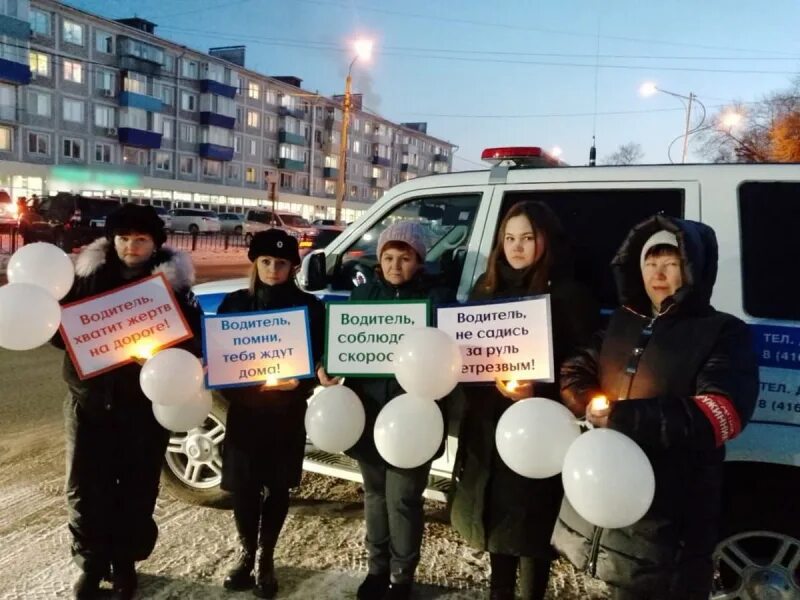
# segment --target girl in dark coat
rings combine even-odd
[[[746,324],[734,316],[716,311],[709,303],[717,272],[717,243],[713,229],[701,223],[657,215],[634,227],[612,262],[621,306],[615,311],[603,336],[596,337],[596,344],[576,354],[562,365],[561,383],[563,399],[576,415],[583,415],[592,396],[602,394],[613,400],[610,410],[586,415],[595,426],[612,428],[631,437],[646,453],[655,471],[655,499],[643,519],[628,527],[607,530],[591,526],[564,502],[554,536],[555,545],[572,563],[611,584],[614,599],[708,599],[713,575],[711,556],[716,543],[720,509],[724,444],[739,434],[752,415],[758,391],[758,373],[753,343]]]
[[[405,469],[390,465],[380,455],[375,445],[373,434],[375,421],[380,411],[389,401],[406,392],[394,377],[349,379],[346,384],[357,393],[363,404],[366,416],[364,431],[360,439],[347,453],[358,461],[364,484],[364,504],[366,528],[365,542],[369,556],[367,577],[357,590],[358,600],[406,600],[410,597],[424,532],[423,493],[427,485],[431,461],[415,468]],[[350,300],[359,301],[377,300],[394,301],[429,299],[432,306],[448,301],[450,296],[446,290],[435,286],[425,274],[423,268],[426,249],[422,228],[417,223],[401,221],[386,228],[379,237],[376,251],[380,263],[376,281],[354,288]],[[319,375],[323,386],[337,383],[320,368]]]
[[[67,450],[67,499],[73,557],[83,571],[75,585],[75,597],[81,599],[98,598],[100,581],[113,569],[113,585],[120,598],[132,598],[137,585],[134,562],[146,559],[155,547],[158,529],[152,516],[158,492],[159,478],[168,440],[168,432],[159,425],[153,416],[151,403],[141,390],[139,380],[140,364],[131,363],[85,380],[80,379],[70,357],[66,353],[62,373],[70,390],[65,403]],[[194,271],[189,256],[162,246],[166,239],[162,221],[152,207],[127,204],[107,217],[106,236],[95,241],[81,253],[76,262],[76,278],[71,290],[61,303],[66,304],[106,292],[156,273],[163,273],[172,288],[181,310],[195,334],[199,333],[200,313],[191,293]],[[63,349],[63,340],[57,334],[52,342]],[[189,350],[199,351],[199,344],[188,342]]]
[[[273,557],[275,547],[289,508],[289,489],[300,484],[305,443],[304,418],[307,400],[314,387],[314,379],[291,379],[275,385],[228,388],[222,392],[229,402],[223,460],[222,488],[232,492],[236,527],[242,548],[240,559],[224,581],[224,587],[231,590],[253,589],[256,596],[269,599],[276,595],[278,587],[274,572]],[[297,240],[278,228],[256,233],[251,242],[248,255],[252,263],[249,288],[227,294],[218,309],[218,314],[273,310],[300,307],[308,307],[312,357],[315,365],[323,353],[325,308],[317,297],[299,290],[294,281],[294,273],[300,262]],[[256,579],[254,573],[257,548],[260,552]]]
[[[547,587],[550,565],[554,555],[550,541],[563,493],[560,475],[545,479],[526,478],[510,470],[500,458],[495,445],[495,430],[501,414],[516,400],[533,396],[559,399],[558,384],[521,382],[513,390],[500,380],[494,389],[473,386],[465,388],[466,402],[459,435],[458,452],[454,468],[455,490],[451,505],[451,520],[454,527],[473,547],[489,551],[491,564],[490,597],[494,600],[514,600],[518,566],[524,599],[543,599]],[[564,232],[557,218],[545,204],[525,201],[512,206],[501,223],[495,248],[489,258],[487,272],[478,279],[470,296],[470,300],[510,299],[550,293],[556,373],[561,362],[589,338],[598,324],[599,310],[588,291],[572,280]]]

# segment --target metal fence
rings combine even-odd
[[[243,236],[227,232],[220,232],[207,234],[173,233],[168,234],[167,245],[177,249],[189,251],[201,250],[234,251],[244,250],[248,247]],[[23,245],[23,240],[17,228],[0,230],[0,254],[12,254]]]

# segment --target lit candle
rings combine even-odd
[[[133,350],[131,356],[132,358],[146,360],[150,359],[155,353],[155,345],[151,343],[141,342],[136,345]]]
[[[509,392],[513,392],[517,389],[518,385],[518,384],[517,380],[513,379],[509,380],[506,384],[506,388]]]
[[[602,395],[599,395],[592,398],[590,405],[590,409],[592,413],[601,413],[609,409],[610,404],[606,396]]]
[[[266,377],[265,385],[266,387],[270,387],[274,386],[278,384],[278,380],[274,375],[270,375]]]

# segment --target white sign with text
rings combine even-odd
[[[549,294],[536,297],[498,303],[469,304],[460,306],[439,308],[437,312],[437,327],[450,335],[460,346],[463,359],[461,382],[489,382],[499,378],[503,380],[532,380],[548,382],[554,381],[554,363]]]
[[[314,373],[307,307],[298,307],[271,311],[225,314],[205,317],[203,324],[203,353],[208,366],[207,388],[221,388],[251,385],[294,378],[299,379],[313,377]]]

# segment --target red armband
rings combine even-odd
[[[693,399],[710,423],[714,433],[716,447],[722,446],[726,442],[736,437],[741,431],[741,422],[737,412],[731,401],[725,396],[717,394],[706,394],[704,395],[694,396]]]

